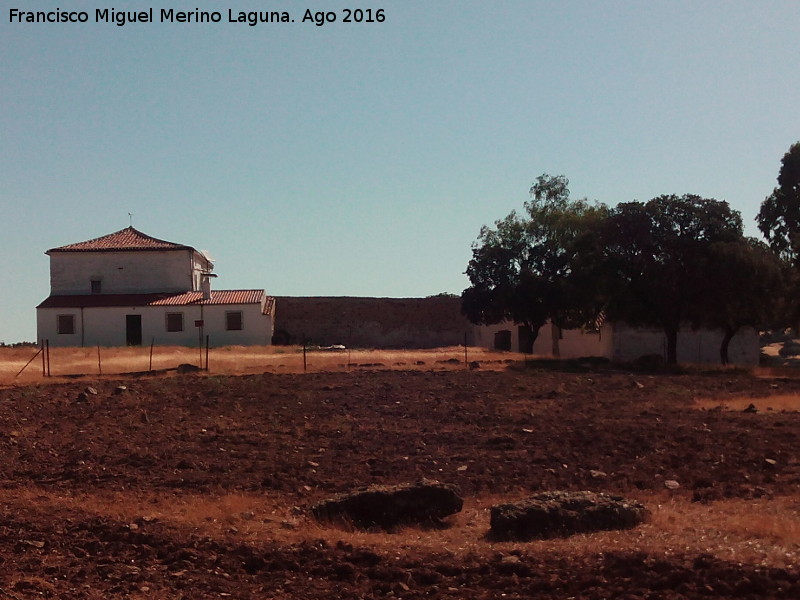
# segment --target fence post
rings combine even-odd
[[[42,354],[42,376],[45,377],[46,375],[46,365],[45,344],[44,339],[41,339],[40,344],[40,350]]]
[[[304,372],[307,371],[307,340],[305,334],[303,334],[303,360]]]
[[[153,351],[154,347],[154,337],[151,338],[151,343],[149,355],[149,372],[152,372]]]
[[[98,367],[99,375],[103,376],[102,375],[101,357],[100,350],[100,345],[98,342],[97,347],[97,351]]]
[[[467,338],[468,335],[466,331],[464,334],[464,358],[465,368],[469,367],[468,359]]]
[[[50,377],[51,375],[50,354],[49,339],[45,339],[46,351],[46,356],[47,372],[47,376]]]
[[[205,340],[205,370],[209,372],[209,335],[206,335]]]

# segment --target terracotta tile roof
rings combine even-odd
[[[147,235],[130,226],[119,231],[86,241],[66,245],[48,250],[46,254],[54,252],[101,252],[125,250],[193,250],[192,247],[155,238]]]
[[[262,314],[267,315],[274,315],[275,301],[275,297],[267,296],[262,310]]]
[[[202,292],[198,291],[188,292],[176,295],[172,295],[152,302],[148,305],[154,306],[177,305],[187,305],[203,303],[207,305],[232,304],[247,304],[260,303],[265,295],[264,290],[211,290],[211,299],[203,302],[202,296]]]
[[[210,300],[203,301],[201,291],[194,291],[179,293],[121,294],[67,295],[55,295],[47,298],[36,308],[85,308],[139,306],[187,306],[203,304],[208,305],[259,304],[265,300],[265,309],[262,314],[271,314],[275,298],[266,296],[264,290],[212,290]]]

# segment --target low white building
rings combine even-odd
[[[631,327],[623,323],[612,323],[606,322],[597,330],[566,329],[554,332],[550,322],[541,327],[532,348],[531,354],[548,357],[556,356],[556,345],[558,356],[563,359],[591,357],[602,357],[621,362],[633,361],[644,356],[656,355],[666,357],[667,351],[666,337],[663,331],[656,329]],[[723,336],[723,331],[704,329],[694,330],[687,327],[679,330],[677,342],[677,359],[679,363],[706,364],[720,364],[720,346]],[[492,350],[524,352],[526,348],[526,328],[510,322],[504,322],[499,324],[475,327],[475,345]],[[742,365],[759,365],[760,348],[758,332],[750,327],[740,329],[729,344],[729,364]]]
[[[111,346],[134,345],[199,345],[208,336],[211,345],[269,345],[273,334],[275,303],[262,289],[240,290],[211,290],[210,282],[214,265],[206,254],[188,246],[157,239],[130,227],[95,239],[50,249],[46,253],[50,258],[51,294],[37,308],[37,335],[39,340],[47,340],[51,346]]]

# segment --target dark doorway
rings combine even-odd
[[[494,338],[494,349],[501,351],[511,351],[511,330],[502,330],[495,333]]]
[[[519,352],[527,354],[532,354],[533,352],[534,337],[530,327],[526,325],[520,325],[518,328]]]
[[[128,346],[140,346],[142,343],[142,324],[141,315],[126,315],[126,342]]]

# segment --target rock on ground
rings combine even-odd
[[[458,512],[462,509],[463,501],[456,487],[451,485],[429,480],[423,480],[417,483],[386,486],[371,486],[365,489],[341,495],[319,502],[311,507],[312,514],[320,521],[347,522],[360,529],[380,528],[386,530],[391,530],[400,525],[415,524],[436,524],[444,517]]]
[[[577,533],[604,530],[631,528],[641,523],[647,518],[648,510],[638,502],[616,496],[586,491],[575,492],[553,491],[538,494],[518,502],[496,505],[491,508],[490,528],[489,537],[495,540],[527,540],[571,535]]]

